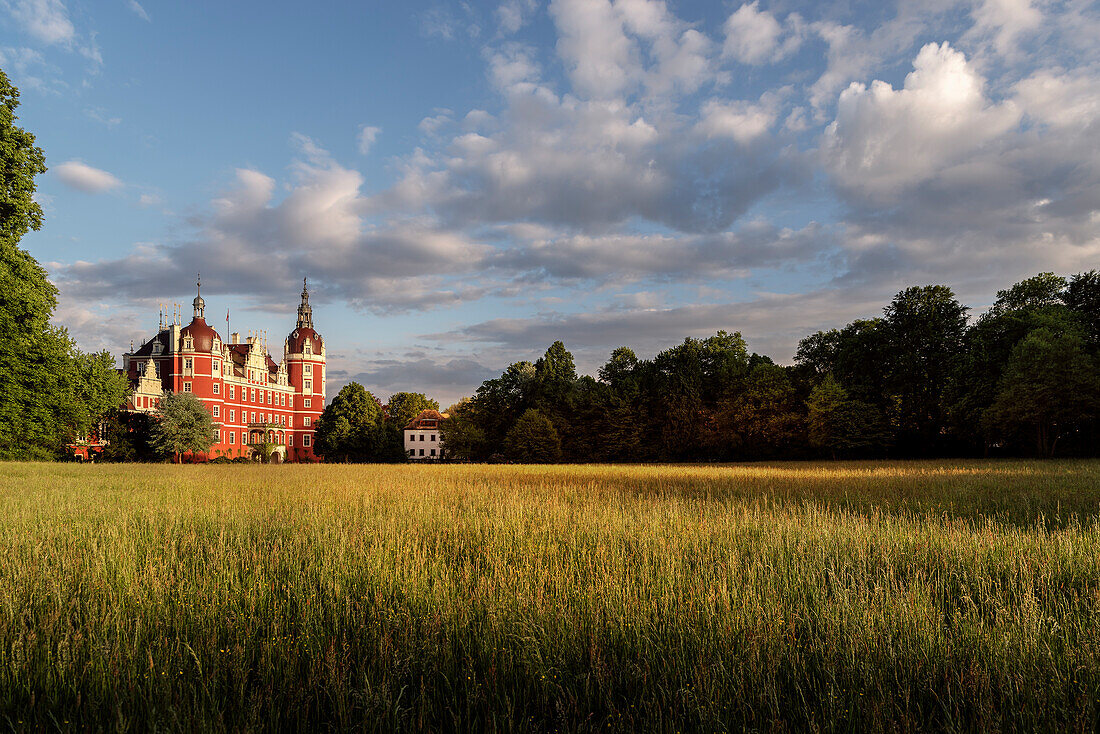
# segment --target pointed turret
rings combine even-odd
[[[297,328],[313,328],[312,313],[312,309],[309,303],[309,297],[307,279],[303,277],[303,289],[301,293],[301,302],[298,308]]]

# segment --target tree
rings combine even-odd
[[[955,369],[967,324],[967,308],[959,304],[950,288],[938,285],[909,288],[899,293],[884,310],[885,334],[889,346],[887,366],[887,388],[895,404],[900,443],[904,452],[923,454],[935,450],[935,445],[947,422],[948,407],[944,391]]]
[[[525,463],[551,463],[561,460],[561,443],[560,438],[551,421],[537,409],[528,409],[516,422],[507,435],[504,443],[505,455],[510,460]]]
[[[402,462],[407,460],[404,445],[404,427],[424,410],[439,411],[439,403],[421,393],[399,392],[391,396],[385,410],[385,419],[383,423],[383,443],[376,459],[383,461]]]
[[[1081,423],[1095,417],[1100,399],[1100,377],[1096,365],[1086,352],[1083,335],[1077,330],[1041,327],[1032,331],[1014,347],[1002,379],[999,394],[985,416],[989,429],[1003,436],[1018,428],[1032,429],[1035,440],[1035,448],[1038,455],[1048,457],[1053,455],[1060,437],[1080,428]]]
[[[889,427],[882,415],[873,405],[849,398],[847,392],[831,374],[826,374],[824,378],[811,392],[807,402],[807,440],[811,447],[824,450],[834,459],[840,456],[860,456],[877,454],[885,450],[890,438]]]
[[[117,410],[109,413],[105,419],[107,444],[102,453],[102,460],[109,462],[151,461],[157,458],[157,453],[151,443],[153,418],[150,414]]]
[[[379,401],[359,383],[351,382],[344,386],[324,410],[316,422],[314,432],[314,451],[328,462],[367,462],[377,460],[384,445],[382,437],[383,423],[383,412]]]
[[[744,388],[722,403],[723,422],[730,426],[730,432],[735,438],[735,446],[748,456],[757,457],[776,454],[788,449],[796,443],[801,426],[801,417],[794,400],[794,391],[785,369],[777,365],[761,362],[754,367],[745,380]]]
[[[1015,284],[1010,289],[997,291],[997,298],[991,310],[996,313],[1037,309],[1062,303],[1063,293],[1067,285],[1066,279],[1049,272],[1044,272]]]
[[[429,398],[422,393],[404,392],[393,393],[389,400],[386,409],[387,422],[402,431],[407,424],[424,410],[439,410],[439,402]]]
[[[1070,278],[1062,297],[1065,305],[1079,315],[1086,327],[1086,334],[1094,349],[1100,348],[1100,271],[1091,270],[1087,272],[1076,274]]]
[[[167,393],[162,397],[156,410],[150,438],[153,447],[160,455],[173,455],[178,463],[182,454],[188,453],[197,454],[206,452],[213,443],[213,422],[210,414],[204,404],[191,393]]]
[[[65,330],[49,323],[56,304],[57,289],[47,280],[47,273],[30,254],[18,246],[26,232],[40,229],[43,221],[42,209],[34,200],[35,176],[46,171],[44,155],[32,134],[15,125],[19,93],[0,70],[0,458],[47,458],[58,455],[74,434],[89,430],[107,411],[119,407],[126,389],[125,379],[115,373],[109,354],[81,355]]]
[[[447,417],[441,422],[440,429],[442,441],[442,451],[445,458],[469,461],[482,461],[488,458],[491,453],[491,448],[484,431],[479,427],[476,414],[477,407],[470,398],[464,398],[446,410]]]

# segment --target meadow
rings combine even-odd
[[[1096,730],[1100,714],[1100,462],[961,461],[699,466],[97,466],[0,464],[0,730],[542,730],[579,731]]]

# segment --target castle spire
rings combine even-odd
[[[308,284],[307,279],[303,277],[303,289],[301,295],[301,302],[298,308],[298,313],[297,328],[313,328],[312,311],[309,301]]]
[[[201,296],[201,273],[197,277],[197,297],[193,300],[194,314],[194,318],[199,319],[204,319],[204,311],[205,303]]]

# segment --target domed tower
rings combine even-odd
[[[314,327],[309,297],[307,280],[303,278],[303,285],[296,326],[287,338],[284,349],[288,380],[294,391],[293,424],[289,432],[288,451],[292,460],[305,461],[315,461],[313,434],[314,426],[324,407],[326,378],[325,371],[326,353],[323,339]]]

